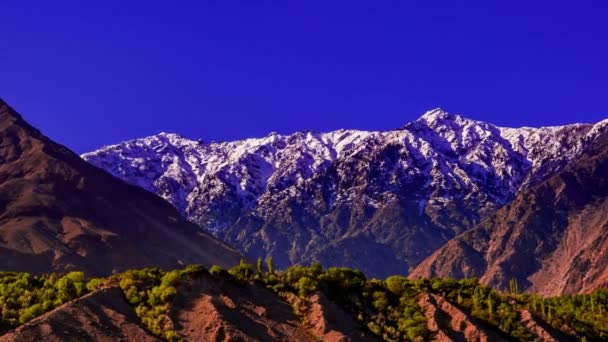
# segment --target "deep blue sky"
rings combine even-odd
[[[516,1],[300,1],[60,1],[0,0],[0,95],[44,133],[81,153],[106,144],[168,130],[204,140],[223,140],[308,129],[325,131],[339,128],[384,129],[396,128],[434,107],[507,126],[562,124],[572,122],[592,122],[608,117],[608,10],[604,2]]]

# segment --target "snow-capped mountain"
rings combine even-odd
[[[263,138],[226,142],[205,143],[166,133],[109,146],[83,155],[84,159],[126,181],[158,194],[170,202],[192,221],[253,257],[272,255],[279,266],[315,260],[322,261],[324,265],[346,265],[361,268],[370,275],[381,276],[390,273],[405,273],[456,234],[473,226],[485,215],[508,203],[520,189],[528,188],[552,175],[583,152],[597,134],[606,130],[608,122],[537,128],[503,128],[434,109],[399,129],[381,132],[342,130],[326,133],[305,131],[289,135],[272,133]]]

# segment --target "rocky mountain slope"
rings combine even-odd
[[[173,207],[153,194],[124,182],[82,160],[79,156],[50,140],[23,120],[21,116],[0,99],[0,270],[27,271],[37,273],[54,271],[83,270],[88,274],[107,274],[124,269],[149,266],[164,267],[175,267],[185,263],[219,264],[226,265],[232,264],[240,258],[237,252],[183,219]]]
[[[169,201],[190,220],[253,258],[272,255],[279,266],[318,260],[325,265],[345,265],[359,268],[374,276],[405,273],[457,234],[477,225],[482,218],[510,202],[518,191],[529,188],[547,179],[581,154],[604,125],[577,124],[560,127],[528,128],[504,128],[468,119],[438,109],[430,111],[399,129],[383,132],[343,130],[328,133],[300,132],[289,135],[271,134],[263,138],[238,141],[205,143],[166,133],[113,145],[83,155],[84,159],[126,181],[158,194]]]
[[[304,319],[295,314],[290,304],[282,300],[259,284],[240,285],[225,279],[213,277],[204,277],[183,285],[171,304],[171,318],[175,325],[177,333],[191,341],[333,341],[379,341],[380,339],[365,332],[364,327],[351,318],[349,314],[320,294],[311,295],[311,307],[306,313]]]
[[[67,303],[50,312],[38,317],[14,330],[0,337],[0,342],[19,341],[47,341],[51,342],[72,341],[97,341],[101,342],[122,341],[139,341],[146,342],[163,341],[145,330],[139,323],[139,319],[134,310],[125,299],[121,289],[117,287],[104,288]]]
[[[440,296],[433,294],[424,294],[420,296],[419,304],[425,311],[429,332],[434,335],[434,341],[442,342],[455,341],[509,341],[508,337],[486,325],[480,323],[451,303]]]
[[[564,169],[546,181],[518,194],[514,201],[483,221],[480,225],[457,237],[424,261],[410,276],[417,277],[447,276],[452,277],[479,277],[482,282],[496,288],[507,288],[510,279],[516,279],[522,288],[545,295],[568,293],[590,292],[595,289],[608,287],[608,134],[604,133],[596,137],[582,156],[574,160]]]

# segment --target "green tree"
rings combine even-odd
[[[494,313],[494,301],[491,294],[490,294],[486,300],[488,311],[489,316],[492,317],[493,317]]]
[[[77,290],[75,286],[73,281],[68,277],[62,277],[56,282],[56,287],[59,293],[58,294],[59,299],[64,303],[70,300],[76,296]]]
[[[240,265],[235,266],[228,270],[228,273],[240,281],[248,281],[254,273],[252,265],[247,263],[242,259],[241,260],[239,264]]]
[[[207,272],[206,268],[204,266],[197,264],[193,264],[195,265],[190,265],[183,269],[180,273],[181,276],[185,276],[193,278],[196,278]]]
[[[385,292],[379,291],[375,291],[372,296],[373,296],[374,302],[373,300],[373,305],[376,309],[380,311],[384,311],[388,308],[389,304],[389,302]]]
[[[269,275],[275,275],[274,264],[272,256],[268,256],[266,260],[268,272]]]
[[[298,280],[298,290],[300,297],[304,298],[316,291],[317,287],[317,282],[312,279],[306,276],[304,276]]]
[[[209,273],[214,276],[219,276],[227,272],[226,271],[221,267],[217,265],[213,265],[209,270]]]
[[[389,291],[398,296],[401,296],[402,293],[405,292],[408,282],[407,278],[406,278],[402,276],[395,275],[389,277],[385,279],[386,286]]]
[[[518,287],[518,283],[516,278],[512,278],[509,282],[509,286],[510,294],[514,296],[518,295],[519,292]]]
[[[257,261],[257,273],[260,277],[263,273],[263,265],[262,258],[258,258]]]

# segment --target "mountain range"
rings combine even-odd
[[[511,341],[546,341],[605,340],[608,335],[606,313],[608,303],[608,122],[537,128],[504,128],[434,109],[397,130],[382,132],[343,130],[327,133],[307,132],[222,143],[197,141],[166,133],[109,146],[81,157],[46,137],[0,99],[0,341],[128,340],[359,341]],[[273,256],[255,266],[246,260]]]
[[[556,127],[528,128],[505,128],[435,109],[398,129],[380,132],[342,130],[326,133],[307,131],[286,135],[271,133],[267,137],[229,142],[206,142],[166,133],[116,144],[82,155],[83,159],[125,181],[157,194],[168,201],[190,221],[252,258],[272,256],[279,267],[318,261],[327,266],[347,266],[361,269],[370,276],[383,277],[392,274],[463,276],[481,276],[495,271],[483,257],[469,258],[468,253],[483,254],[488,247],[457,249],[462,257],[454,260],[446,250],[476,232],[486,231],[487,240],[494,242],[502,224],[519,224],[518,234],[528,234],[523,216],[508,217],[516,223],[505,222],[508,210],[532,210],[528,205],[537,204],[550,212],[555,211],[549,198],[539,203],[528,202],[529,197],[548,187],[567,172],[579,172],[572,167],[592,158],[603,158],[598,147],[603,145],[608,126],[608,120],[593,124],[575,124]],[[537,288],[527,277],[530,273],[515,271],[504,275],[499,282],[484,276],[488,283],[504,288],[510,277],[522,277],[522,284]],[[553,230],[551,246],[545,248],[545,256],[567,238],[568,226]],[[592,186],[603,176],[601,168],[584,180],[580,191]],[[605,226],[593,224],[587,228],[601,237],[605,231]],[[559,223],[571,218],[574,208],[566,201],[566,213]],[[520,245],[509,246],[508,252],[518,256]],[[559,291],[586,289],[578,285],[573,287],[562,286]],[[544,234],[539,234],[536,243],[546,242]],[[536,248],[531,241],[525,248]],[[537,217],[540,226],[546,222]]]

